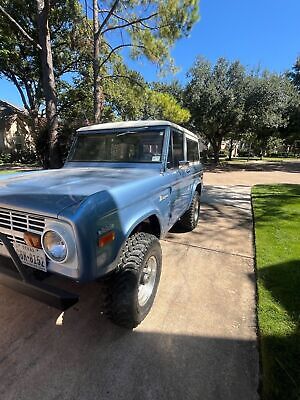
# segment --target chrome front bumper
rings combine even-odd
[[[12,244],[5,234],[0,232],[0,239],[7,252],[9,255],[14,267],[13,269],[0,265],[0,283],[21,293],[61,310],[66,310],[76,303],[79,299],[78,295],[74,294],[53,286],[51,286],[43,282],[36,279],[33,274],[29,273],[27,268],[22,264]]]

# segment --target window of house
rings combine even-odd
[[[22,138],[19,132],[17,130],[15,138],[15,147],[17,151],[21,151],[22,149]]]

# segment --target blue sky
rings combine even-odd
[[[299,21],[300,11],[300,0],[201,0],[200,5],[201,19],[193,29],[189,38],[180,40],[172,50],[172,54],[176,64],[181,71],[174,76],[183,82],[187,72],[198,54],[214,62],[219,57],[223,56],[231,60],[239,60],[250,69],[259,66],[275,72],[282,72],[290,69],[300,52],[300,25]],[[11,84],[2,79],[0,83],[0,97],[21,106],[21,101],[17,92]],[[157,80],[156,67],[146,62],[133,62],[128,60],[129,66],[141,72],[148,81]],[[172,79],[173,75],[166,78]]]

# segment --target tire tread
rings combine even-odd
[[[123,247],[115,273],[108,283],[105,298],[104,306],[106,316],[118,325],[131,329],[136,327],[141,322],[132,300],[132,293],[137,282],[136,281],[139,276],[139,272],[143,261],[150,248],[154,245],[160,245],[157,237],[151,234],[140,232],[133,235],[127,239]]]
[[[194,218],[195,206],[197,198],[200,202],[200,196],[198,192],[196,191],[194,194],[192,201],[192,202],[189,208],[183,215],[180,219],[180,225],[185,229],[188,231],[190,231],[194,230],[197,225],[198,221],[195,224]]]

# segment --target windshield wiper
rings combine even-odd
[[[139,133],[140,131],[144,131],[150,128],[148,127],[141,127],[139,128],[135,128],[135,130],[133,131],[126,131],[118,134],[115,136],[123,136],[129,134]]]
[[[124,136],[124,135],[136,133],[136,131],[128,131],[118,134],[117,133],[118,138],[120,136]]]

